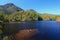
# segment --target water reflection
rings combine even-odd
[[[16,32],[23,29],[35,29],[33,28],[38,29],[39,32],[30,38],[34,38],[34,40],[60,40],[60,23],[59,23],[55,21],[37,21],[35,22],[27,22],[15,23],[5,23],[9,26],[6,26],[10,28],[8,29],[12,28],[11,29],[15,28],[14,32],[15,31]],[[9,32],[11,31],[13,30],[9,30]]]

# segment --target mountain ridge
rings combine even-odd
[[[20,11],[25,11],[21,8],[16,6],[12,3],[8,3],[4,5],[0,5],[0,11],[2,11],[6,14],[9,14]]]

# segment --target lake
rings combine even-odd
[[[60,23],[59,23],[55,21],[38,21],[34,22],[28,22],[16,23],[12,23],[14,24],[10,23],[10,24],[6,23],[11,27],[9,28],[13,27],[14,29],[15,25],[18,30],[22,29],[26,29],[37,28],[39,31],[40,32],[33,36],[35,39],[36,40],[60,40]],[[17,28],[17,26],[18,26],[18,27]]]
[[[60,23],[59,23],[55,21],[39,21],[37,24],[37,28],[38,28],[40,32],[39,35],[39,39],[40,37],[44,40],[60,40]]]

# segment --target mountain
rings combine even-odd
[[[12,3],[7,3],[9,4],[1,5],[0,6],[0,11],[2,11],[6,14],[9,14],[20,11],[25,11],[23,9],[16,6]]]

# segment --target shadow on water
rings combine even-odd
[[[8,34],[10,32],[12,33],[14,31],[16,34],[19,30],[23,30],[23,29],[38,29],[39,32],[35,35],[30,38],[34,38],[34,40],[60,40],[60,23],[57,23],[56,21],[16,22],[15,23],[13,22],[13,23],[5,23],[5,25],[8,28],[7,30],[8,30]],[[14,30],[12,31],[12,30]],[[5,32],[6,33],[6,32]]]
[[[5,24],[4,22],[4,28],[8,28],[5,30],[9,30],[9,32],[13,32],[11,31],[18,32],[19,30],[28,29],[33,29],[38,28],[36,26],[36,22],[9,22],[11,23],[6,22]]]

